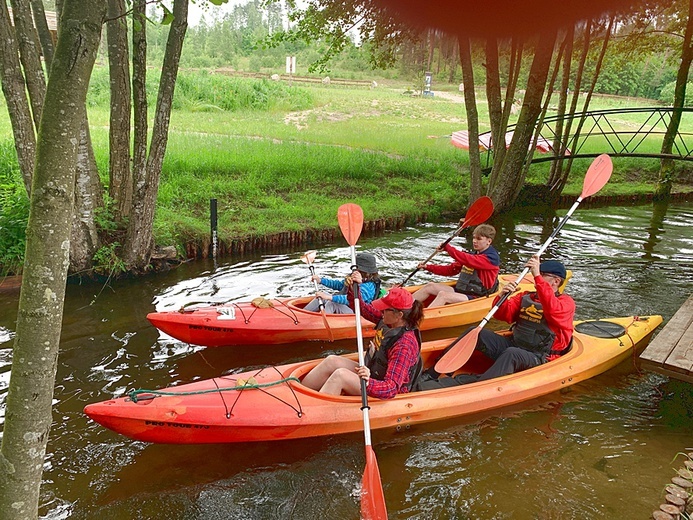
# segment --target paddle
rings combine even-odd
[[[476,327],[456,338],[448,348],[446,353],[439,359],[434,368],[437,373],[448,373],[453,372],[465,364],[475,349],[480,332],[493,316],[500,306],[508,297],[510,293],[505,293]],[[582,200],[600,190],[608,181],[611,175],[613,167],[610,157],[606,154],[602,154],[595,159],[590,166],[584,178],[582,193],[560,222],[551,235],[534,255],[541,256],[571,216]],[[527,266],[514,281],[517,285],[530,270]]]
[[[318,296],[319,289],[317,283],[313,278],[313,282],[320,309],[325,327],[328,332],[330,342],[334,341],[334,337],[326,316],[325,305],[324,300]],[[311,273],[311,277],[315,276],[315,270],[313,265],[316,255],[316,251],[312,250],[307,252],[300,257],[302,261],[307,264]]]
[[[361,483],[361,519],[366,520],[387,520],[386,506],[376,457],[371,445],[368,401],[365,380],[361,379],[361,394],[365,442],[366,464]],[[359,205],[348,203],[339,207],[337,215],[340,229],[350,247],[351,254],[352,270],[356,269],[355,245],[361,233],[363,224],[363,212]],[[358,298],[358,288],[354,282],[353,291],[359,365],[363,366],[365,363],[360,311],[360,302]]]
[[[468,227],[475,226],[484,222],[492,215],[494,208],[492,200],[486,196],[482,196],[475,201],[469,208],[460,227],[432,253],[423,263],[426,264],[444,247],[454,238],[460,235],[461,232]],[[417,266],[400,285],[403,286],[421,269]]]

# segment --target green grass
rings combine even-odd
[[[434,219],[445,213],[461,213],[468,198],[468,154],[450,145],[450,133],[466,128],[465,110],[459,93],[450,88],[448,95],[456,99],[414,97],[403,94],[411,87],[405,82],[371,89],[316,85],[300,86],[211,75],[182,73],[170,127],[170,136],[162,174],[155,223],[155,238],[160,245],[178,244],[207,237],[209,198],[219,199],[219,239],[226,241],[290,231],[334,228],[337,207],[347,201],[361,204],[367,220],[403,216],[411,221],[425,214]],[[5,225],[0,219],[0,246],[10,251],[1,234],[10,244],[18,241],[16,224],[8,226],[8,216],[27,203],[16,197],[17,169],[9,121],[4,110],[0,122],[0,144],[4,159],[0,169],[0,189],[5,205]],[[608,195],[652,193],[659,165],[657,160],[616,159],[613,178],[599,193]],[[89,115],[97,162],[104,182],[108,182],[108,107],[104,97],[103,75],[100,71],[90,96]],[[591,160],[576,160],[565,193],[576,196],[581,192],[583,176]],[[641,101],[596,97],[591,110],[631,106],[649,106]],[[546,179],[550,163],[534,165],[528,175],[528,183],[543,184]],[[619,129],[637,128],[647,116],[628,114],[618,120]],[[489,120],[482,89],[478,91],[481,121]],[[655,153],[659,148],[661,138],[649,138],[645,145]],[[593,140],[585,151],[604,152],[603,143]],[[0,265],[8,266],[16,248],[9,254],[0,254]],[[691,118],[684,118],[684,130],[693,131]],[[481,123],[481,132],[488,130],[488,123]]]

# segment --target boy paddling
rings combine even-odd
[[[451,303],[461,302],[488,295],[497,290],[500,259],[498,251],[492,246],[492,242],[495,237],[496,231],[494,227],[488,224],[481,224],[473,230],[473,252],[469,253],[448,244],[437,250],[445,251],[453,258],[454,262],[446,265],[428,264],[419,264],[418,268],[443,276],[454,276],[459,274],[458,281],[454,287],[442,283],[430,282],[413,294],[415,299],[423,303],[430,297],[435,297],[428,307],[436,307]]]

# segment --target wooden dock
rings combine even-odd
[[[674,378],[693,383],[693,294],[682,306],[671,319],[664,328],[646,348],[639,357],[643,368]]]

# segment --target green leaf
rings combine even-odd
[[[162,3],[161,7],[162,7],[164,11],[164,15],[162,21],[161,20],[161,25],[169,25],[173,22],[174,18],[174,16],[170,10],[164,5]]]
[[[210,2],[211,3],[217,6],[220,6],[226,3],[228,3],[228,0],[209,0]]]

